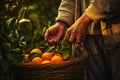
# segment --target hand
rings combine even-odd
[[[89,26],[92,22],[92,19],[91,19],[84,13],[72,26],[68,29],[65,35],[65,39],[66,41],[71,43],[76,42],[74,43],[79,44],[82,39],[83,38],[84,38]]]
[[[64,32],[64,31],[66,24],[61,22],[56,22],[52,27],[48,28],[45,34],[45,41],[48,41],[46,42],[53,44],[51,43],[55,44],[53,43],[58,43]]]

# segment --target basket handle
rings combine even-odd
[[[85,49],[84,42],[82,42],[79,44],[74,43],[73,42],[72,47],[71,60],[75,59],[75,50],[77,49],[79,52],[80,53],[83,55],[83,54],[87,54],[87,51]]]

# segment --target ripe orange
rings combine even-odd
[[[64,61],[66,61],[70,60],[70,56],[71,57],[69,53],[67,54],[63,57]]]
[[[52,57],[51,62],[56,63],[62,62],[63,60],[62,56],[61,56],[56,55]]]
[[[33,58],[31,63],[37,64],[41,64],[43,60],[41,59],[43,58],[38,57],[34,57],[36,58]]]
[[[59,53],[56,53],[55,56],[61,56],[61,57],[63,56]]]
[[[53,54],[54,53],[46,52],[42,54],[42,59],[45,60],[51,60],[52,56],[53,58]]]
[[[49,60],[45,60],[41,63],[44,64],[50,63],[50,61]]]
[[[54,52],[50,52],[51,55],[53,56],[55,53]]]
[[[30,61],[28,59],[29,55],[30,54],[25,54],[24,57],[24,62],[27,63]]]
[[[30,54],[34,53],[38,53],[38,54],[42,55],[42,51],[38,48],[34,48],[36,49],[32,49],[30,53]]]

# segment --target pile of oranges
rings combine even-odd
[[[29,54],[25,54],[24,57],[24,61],[25,63],[36,64],[41,64],[54,63],[58,63],[69,60],[70,59],[70,55],[69,54],[65,57],[63,57],[60,53],[48,52],[43,52],[38,48],[34,48],[36,49],[31,50]],[[40,55],[34,57],[31,59],[29,59],[29,57],[32,53],[33,55],[35,53]]]

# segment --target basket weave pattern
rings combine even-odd
[[[86,62],[87,54],[85,51],[81,56],[75,59],[70,60],[68,61],[64,61],[60,63],[52,64],[53,63],[45,64],[37,64],[21,63],[15,63],[13,67],[14,69],[13,76],[14,80],[85,80],[83,79],[84,77],[84,67]]]

